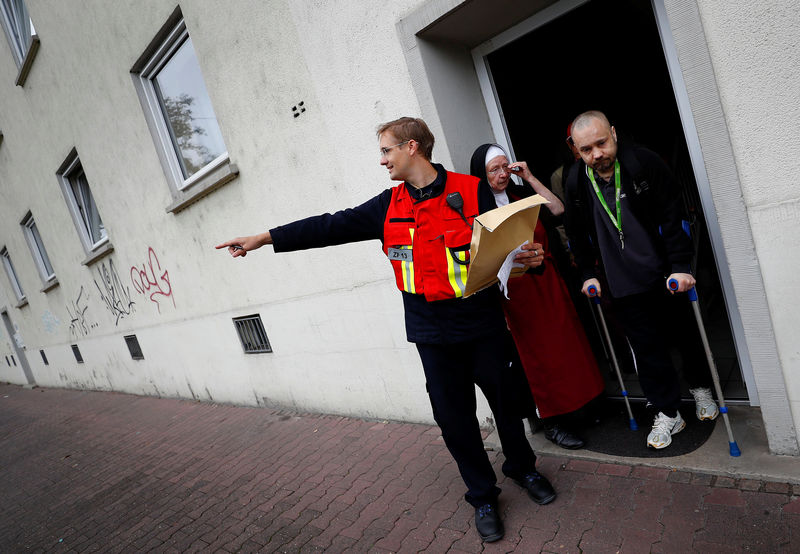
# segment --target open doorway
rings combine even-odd
[[[542,183],[549,183],[553,171],[571,159],[564,143],[568,124],[574,116],[588,109],[604,111],[617,130],[620,140],[637,142],[658,153],[674,171],[680,183],[696,249],[695,272],[698,278],[698,293],[707,329],[726,399],[748,401],[748,395],[737,358],[733,337],[682,125],[661,43],[655,17],[649,3],[633,0],[606,2],[592,0],[567,12],[489,53],[485,59],[509,143],[517,160],[526,160]],[[589,335],[596,335],[591,312],[583,299],[576,297],[575,301]],[[630,364],[624,379],[631,395],[642,395]],[[593,342],[598,360],[607,360],[601,340],[597,336]],[[618,389],[616,379],[607,371],[607,392],[613,395]]]

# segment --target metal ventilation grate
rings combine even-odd
[[[72,344],[71,347],[77,363],[84,363],[81,353],[77,345],[78,344]]]
[[[124,336],[125,341],[130,353],[132,359],[137,360],[143,360],[144,358],[141,348],[135,335]]]
[[[40,349],[40,352],[44,365],[49,365],[49,363],[44,351]]]
[[[234,323],[245,353],[270,353],[272,350],[262,322],[260,315],[255,315],[233,318]]]

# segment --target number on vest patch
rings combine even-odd
[[[413,255],[411,249],[406,249],[394,248],[390,247],[387,251],[388,258],[391,260],[397,260],[405,262],[409,262],[413,261]]]

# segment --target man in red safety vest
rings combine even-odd
[[[465,498],[475,509],[476,528],[484,542],[502,539],[504,531],[497,507],[498,489],[495,475],[483,445],[476,409],[475,384],[481,388],[492,410],[505,457],[502,472],[526,489],[533,502],[549,504],[557,495],[546,478],[535,470],[536,458],[525,435],[516,395],[520,387],[527,387],[522,369],[513,363],[513,345],[505,323],[497,288],[487,289],[464,299],[473,221],[478,214],[496,207],[490,191],[485,199],[478,190],[478,178],[446,171],[442,166],[431,162],[434,138],[424,121],[406,116],[378,127],[380,162],[398,184],[354,208],[307,218],[255,235],[233,239],[216,246],[227,249],[233,257],[244,256],[250,251],[271,243],[277,252],[323,247],[371,239],[381,240],[403,297],[407,338],[416,345],[422,362],[434,417],[467,487]],[[515,260],[532,268],[542,264],[542,244],[532,243]]]

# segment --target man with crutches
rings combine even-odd
[[[692,320],[691,308],[684,293],[696,284],[690,268],[694,245],[682,229],[682,207],[677,185],[670,171],[657,154],[633,144],[618,144],[615,130],[602,112],[590,111],[580,115],[573,121],[571,138],[582,159],[572,167],[566,183],[566,227],[574,257],[584,279],[582,291],[586,296],[605,295],[610,298],[631,347],[642,390],[657,412],[646,445],[658,449],[668,447],[674,434],[682,431],[686,424],[678,410],[680,403],[680,383],[670,353],[670,346],[678,346],[684,361],[683,372],[696,402],[696,414],[699,420],[713,420],[720,413],[711,393],[711,380],[697,328]],[[602,288],[596,274],[598,262],[602,266],[608,290]],[[670,290],[669,281],[677,282],[677,288]]]

